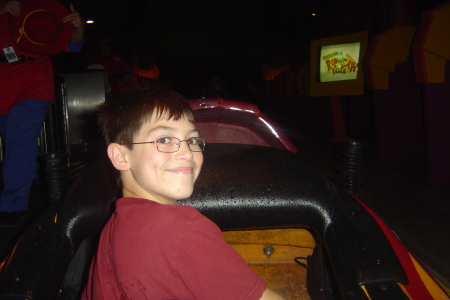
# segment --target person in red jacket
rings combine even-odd
[[[49,56],[64,51],[79,52],[83,43],[85,22],[72,5],[70,5],[70,13],[58,2],[54,0],[0,0],[0,68],[0,133],[5,151],[2,164],[3,189],[0,195],[0,228],[18,226],[28,210],[29,190],[37,171],[38,139],[49,106],[54,100],[54,79],[52,65]]]

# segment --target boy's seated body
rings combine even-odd
[[[108,155],[115,168],[120,171],[124,198],[117,200],[115,212],[104,228],[100,239],[98,252],[91,265],[89,280],[81,299],[184,299],[275,299],[285,299],[270,288],[224,240],[218,227],[194,208],[189,206],[173,205],[176,201],[190,196],[202,166],[205,143],[199,136],[190,106],[184,98],[176,92],[160,90],[138,90],[100,106],[99,122],[108,145]]]

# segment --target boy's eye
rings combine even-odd
[[[199,139],[195,137],[194,138],[190,138],[188,139],[188,143],[194,145],[198,145],[199,143]]]
[[[171,140],[169,137],[162,137],[156,140],[158,141],[155,141],[159,144],[169,144]]]

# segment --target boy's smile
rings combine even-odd
[[[188,198],[192,194],[194,184],[200,172],[203,161],[203,157],[202,152],[192,152],[189,148],[186,139],[193,137],[198,137],[198,132],[193,124],[188,121],[184,117],[177,121],[173,120],[166,120],[164,117],[155,121],[154,115],[151,120],[144,123],[136,138],[135,136],[134,142],[145,142],[154,141],[162,137],[175,137],[181,140],[180,147],[177,152],[169,153],[158,152],[156,144],[141,144],[133,145],[132,151],[125,147],[121,148],[124,153],[124,157],[127,163],[127,167],[122,170],[123,189],[124,197],[133,197],[149,199],[164,204],[174,204],[176,200]]]
[[[178,174],[184,174],[189,175],[193,174],[193,168],[191,167],[180,167],[176,168],[169,169],[166,171],[172,172]]]

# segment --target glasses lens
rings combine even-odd
[[[205,146],[205,142],[202,138],[196,137],[194,138],[189,138],[187,141],[188,144],[191,151],[196,152],[200,152],[204,150]]]
[[[162,137],[157,140],[156,141],[158,151],[163,152],[169,153],[178,151],[179,147],[180,140],[178,138],[170,137]]]
[[[181,141],[180,139],[173,137],[162,137],[157,140],[156,139],[157,150],[161,152],[170,153],[176,152],[179,150]],[[194,138],[190,138],[186,140],[190,150],[193,152],[200,152],[204,150],[205,146],[205,141],[201,138],[196,137]]]

